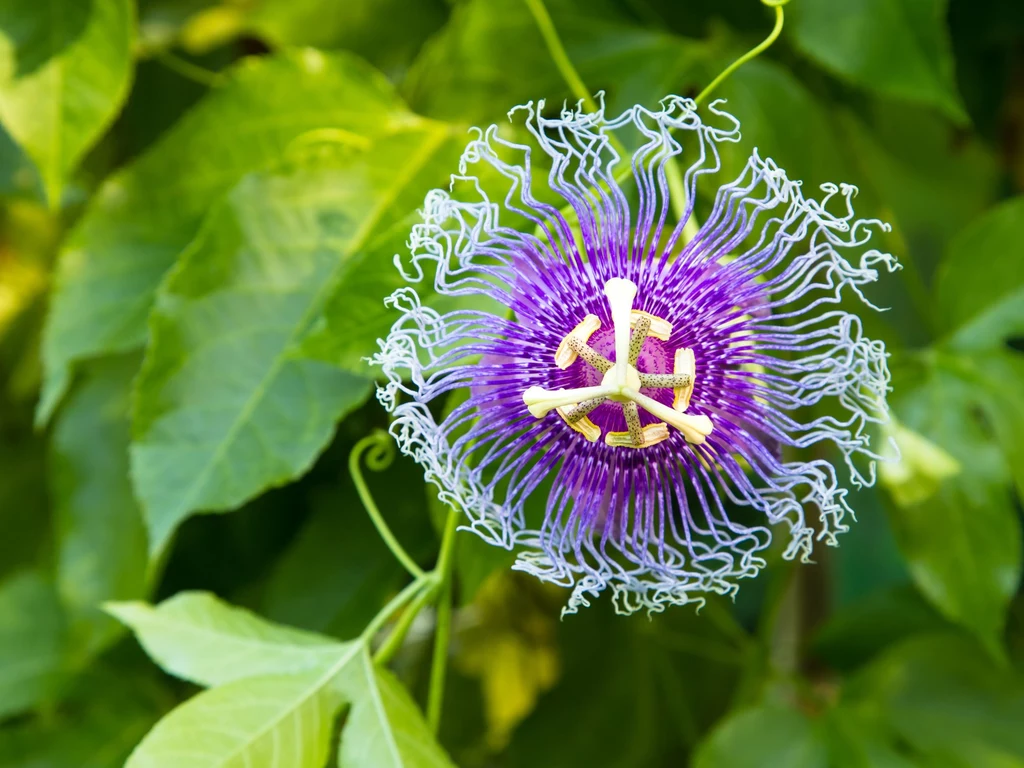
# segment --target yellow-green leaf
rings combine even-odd
[[[115,117],[128,92],[133,63],[131,47],[134,36],[134,4],[129,0],[6,0],[0,7],[0,121],[37,165],[51,206],[58,205],[64,180]]]

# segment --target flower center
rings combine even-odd
[[[683,348],[676,350],[672,373],[643,373],[636,368],[645,340],[649,335],[667,342],[671,334],[671,324],[663,319],[631,308],[638,288],[632,281],[614,277],[605,283],[605,294],[610,303],[614,334],[614,361],[609,360],[588,344],[590,338],[602,325],[596,315],[587,315],[561,342],[555,353],[555,361],[559,368],[566,369],[579,358],[603,376],[598,386],[551,390],[533,386],[524,391],[523,399],[532,415],[540,419],[553,409],[571,427],[593,442],[601,436],[601,429],[589,419],[589,414],[599,406],[610,401],[621,405],[626,431],[606,433],[606,445],[616,447],[645,448],[669,438],[669,424],[682,432],[687,442],[700,445],[714,429],[709,416],[685,414],[695,382],[695,359],[692,349]],[[674,399],[671,407],[640,392],[641,388],[674,389]],[[639,411],[640,407],[660,421],[641,427]]]

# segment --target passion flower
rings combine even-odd
[[[843,480],[856,485],[874,482],[871,424],[885,422],[888,375],[884,346],[863,336],[860,318],[846,309],[848,295],[872,309],[861,288],[897,266],[893,256],[867,246],[880,221],[854,219],[854,186],[823,185],[820,199],[809,199],[776,163],[752,153],[738,176],[721,183],[721,154],[739,139],[739,123],[713,104],[700,116],[692,100],[669,96],[655,112],[638,106],[614,118],[581,109],[546,118],[542,102],[517,109],[531,140],[521,143],[502,137],[493,125],[469,142],[450,191],[431,191],[409,241],[411,260],[395,259],[410,284],[431,277],[433,292],[462,306],[479,296],[489,309],[434,310],[409,285],[387,300],[402,313],[374,359],[387,377],[377,396],[393,416],[391,433],[440,491],[441,499],[466,513],[467,526],[492,544],[519,551],[515,568],[573,589],[567,612],[611,586],[621,612],[691,602],[708,592],[734,594],[738,580],[758,573],[774,526],[781,525],[789,537],[784,556],[808,558],[814,537],[834,545],[849,509]],[[672,220],[666,165],[685,153],[694,160],[682,176],[683,214]],[[688,225],[698,198],[710,201],[701,226]],[[499,195],[485,193],[494,176],[504,181]],[[638,146],[630,158],[621,155],[622,144]]]

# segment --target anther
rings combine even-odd
[[[636,327],[637,323],[643,318],[647,318],[650,322],[648,334],[662,341],[669,341],[672,331],[672,325],[664,319],[640,310],[632,310],[630,320],[631,326]]]
[[[683,412],[687,410],[693,391],[696,371],[695,366],[695,358],[692,348],[682,348],[677,350],[675,354],[673,371],[675,375],[689,378],[689,382],[676,387],[673,403],[673,408],[678,411]]]
[[[590,442],[596,442],[601,434],[600,428],[584,415],[580,416],[575,415],[581,405],[567,407],[560,407],[555,410],[570,428],[580,433]],[[598,404],[603,401],[595,400]]]
[[[609,446],[614,447],[637,448],[646,448],[666,440],[671,436],[666,422],[657,422],[643,427],[642,434],[642,443],[638,445],[634,444],[632,436],[627,432],[610,432],[605,434],[605,443]]]
[[[588,342],[593,333],[601,326],[600,319],[595,315],[588,313],[560,343],[555,353],[555,361],[557,366],[562,369],[568,368],[576,359],[578,351],[573,348],[573,342],[577,341],[584,345]]]

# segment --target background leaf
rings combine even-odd
[[[936,299],[940,312],[941,327],[953,336],[952,344],[955,348],[970,351],[1000,347],[1005,340],[1024,333],[1024,196],[1019,196],[1003,203],[975,221],[952,242],[937,277]]]
[[[939,764],[938,759],[956,758],[966,765],[1011,765],[1019,763],[1024,751],[1024,736],[1018,726],[1024,712],[1021,681],[1017,672],[996,667],[970,641],[956,635],[938,634],[911,639],[893,648],[852,681],[845,695],[854,709],[863,708],[862,714],[879,722],[897,738],[901,738],[930,759],[928,764]]]
[[[116,115],[127,94],[133,67],[131,48],[134,36],[134,10],[131,0],[55,0],[42,4],[26,0],[8,0],[0,10],[0,120],[38,166],[50,206],[58,205],[64,180]]]
[[[853,0],[838,5],[827,0],[807,0],[792,7],[794,40],[801,49],[828,69],[858,85],[892,97],[933,105],[958,122],[965,122],[967,117],[955,86],[953,61],[945,19],[947,0]]]
[[[478,124],[493,121],[505,122],[505,114],[514,106],[544,97],[555,108],[572,95],[555,67],[526,4],[518,0],[472,0],[456,7],[448,26],[426,46],[410,71],[404,91],[414,109],[434,118]],[[701,44],[630,24],[608,0],[581,5],[571,0],[558,0],[547,5],[572,60],[592,91],[604,90],[608,92],[610,112],[624,109],[637,102],[649,107],[695,74],[705,52]]]
[[[92,361],[62,408],[53,432],[51,475],[57,520],[58,563],[57,586],[69,616],[76,649],[85,660],[111,642],[118,633],[118,625],[99,610],[102,601],[140,598],[144,595],[147,566],[146,535],[139,507],[135,501],[128,476],[129,412],[128,391],[140,360],[135,354]]]
[[[37,573],[26,572],[6,580],[0,587],[0,717],[16,714],[40,704],[48,697],[54,695],[62,673],[65,632],[64,616],[54,588]]]
[[[694,764],[695,768],[739,768],[743,766],[784,765],[796,768],[825,768],[828,764],[826,746],[808,719],[790,710],[770,708],[756,708],[736,714],[721,724],[697,754]]]
[[[190,242],[209,207],[249,172],[274,162],[293,139],[312,129],[332,129],[344,141],[359,146],[372,137],[393,130],[392,115],[399,105],[392,91],[380,75],[352,57],[305,50],[270,58],[249,60],[238,66],[228,81],[189,112],[145,154],[105,183],[63,248],[43,346],[46,380],[39,407],[40,418],[47,419],[71,380],[70,365],[86,357],[138,348],[146,338],[146,319],[157,286],[181,250]]]
[[[0,767],[9,768],[121,768],[132,749],[169,705],[170,693],[154,677],[151,670],[123,660],[117,667],[109,664],[96,665],[73,683],[60,707],[34,719],[21,721],[0,739]]]
[[[901,375],[894,409],[903,421],[950,452],[963,467],[962,472],[944,481],[934,496],[907,507],[894,506],[891,511],[895,534],[916,583],[945,615],[975,630],[993,652],[997,652],[1008,603],[1017,588],[1021,566],[1020,524],[1013,499],[1012,480],[1006,458],[992,441],[991,422],[1003,416],[990,408],[960,368],[952,368],[948,358],[927,366],[919,376]]]

